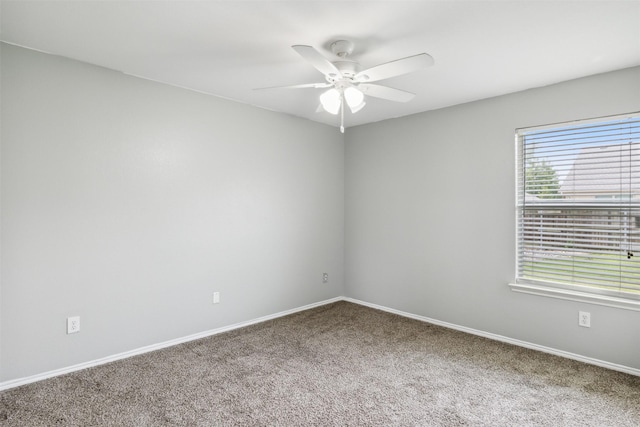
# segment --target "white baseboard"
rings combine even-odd
[[[108,363],[206,337],[222,333],[285,316],[302,311],[339,301],[346,301],[428,323],[437,325],[475,335],[535,350],[626,373],[640,377],[640,369],[625,366],[580,355],[499,335],[461,326],[367,302],[348,297],[336,297],[334,298],[246,321],[155,344],[67,367],[58,369],[27,377],[1,382],[0,387],[1,391],[88,368]]]
[[[343,300],[343,296],[334,298],[311,304],[250,320],[198,333],[175,339],[139,348],[94,360],[42,373],[27,377],[6,381],[0,383],[0,391],[43,380],[49,378],[112,362],[153,351],[222,333],[285,316],[298,312],[339,301]]]
[[[640,377],[640,369],[630,367],[596,359],[548,347],[495,334],[458,325],[418,315],[413,314],[348,297],[344,297],[343,300],[409,318],[441,326],[471,334],[506,343],[543,352],[570,359],[626,373]]]

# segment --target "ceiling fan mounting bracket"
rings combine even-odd
[[[354,48],[354,44],[350,41],[344,40],[338,40],[333,42],[330,46],[332,52],[337,56],[341,58],[345,58],[351,54],[352,54]]]

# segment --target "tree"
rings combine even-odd
[[[556,199],[561,197],[559,190],[560,186],[557,174],[554,168],[544,159],[535,159],[535,158],[528,161],[526,167],[526,174],[525,179],[526,185],[525,192],[543,199]]]

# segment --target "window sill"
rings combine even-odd
[[[635,300],[612,296],[595,294],[584,292],[548,287],[540,285],[510,283],[509,285],[513,291],[518,292],[542,296],[567,300],[600,305],[636,311],[640,311],[640,300]]]

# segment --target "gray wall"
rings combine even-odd
[[[2,87],[1,224],[2,230],[1,381],[33,375],[343,295],[344,157],[343,138],[335,128],[136,78],[82,63],[2,44]],[[66,336],[66,316],[81,315],[81,333]],[[212,305],[212,292],[221,291],[221,305]],[[330,283],[322,285],[322,272],[330,273]]]
[[[33,375],[343,295],[448,322],[640,369],[640,313],[515,293],[506,285],[515,278],[514,128],[640,110],[640,67],[417,115],[348,129],[344,139],[334,128],[224,100],[138,79],[94,66],[2,45],[1,215],[0,382]],[[80,334],[65,335],[65,318],[80,314],[82,327]],[[583,309],[592,312],[592,328],[577,327],[577,311]],[[212,292],[221,291],[222,304],[211,305]],[[331,274],[330,284],[321,284],[322,271]]]
[[[346,155],[345,279],[347,296],[439,320],[635,368],[640,368],[640,312],[579,303],[512,292],[508,286],[515,276],[515,153],[514,132],[516,128],[636,111],[640,110],[640,68],[633,68],[439,110],[350,129],[346,135]],[[588,329],[577,326],[578,310],[591,311],[592,327]]]

